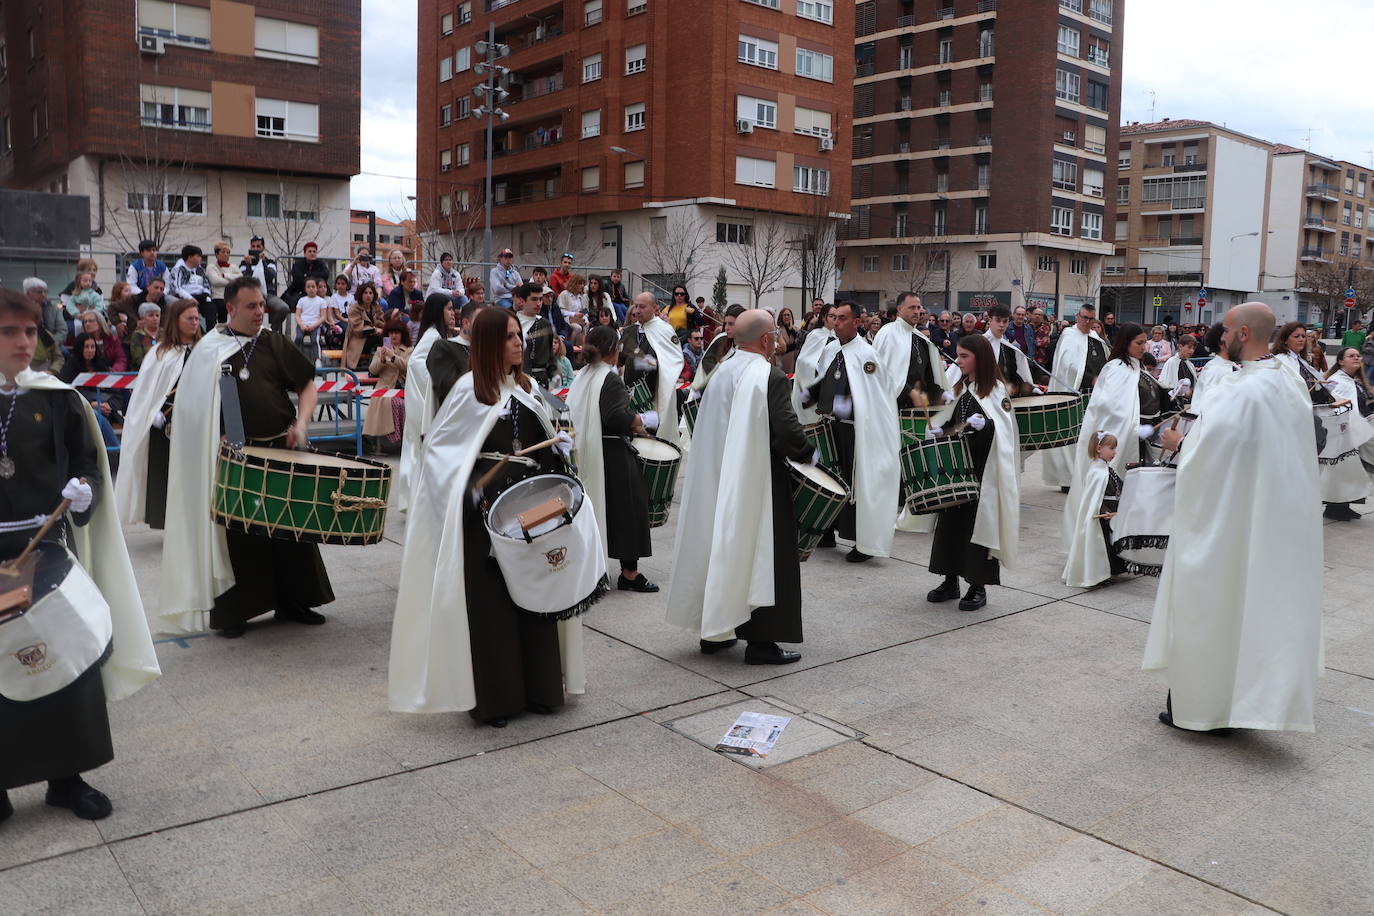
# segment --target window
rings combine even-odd
[[[718,243],[748,244],[752,243],[752,224],[746,223],[723,221],[718,221],[716,228],[716,239]]]
[[[829,194],[830,182],[830,173],[827,169],[803,166],[794,166],[793,192],[821,195]]]
[[[256,103],[257,137],[309,141],[318,141],[318,105],[314,104],[258,97]]]
[[[750,121],[757,126],[776,130],[777,106],[776,102],[745,96],[737,96],[737,119]]]
[[[644,185],[645,165],[643,161],[625,163],[624,169],[624,187],[627,189],[642,187]]]
[[[894,223],[894,236],[900,238],[908,236],[908,220],[909,216],[907,212],[903,211],[895,214]]]
[[[1058,189],[1074,191],[1078,190],[1077,177],[1078,165],[1074,162],[1056,159],[1052,164],[1052,186]]]
[[[946,233],[946,222],[947,214],[944,207],[938,207],[933,210],[932,215],[933,220],[932,227],[932,235],[939,236],[944,236]]]
[[[631,75],[644,72],[646,68],[646,57],[647,51],[645,43],[626,48],[625,55],[625,75]]]
[[[582,83],[589,83],[600,79],[602,74],[602,56],[598,53],[584,58],[582,62]]]
[[[1089,0],[1089,8],[1088,15],[1094,19],[1108,25],[1112,25],[1112,0]]]
[[[1056,70],[1056,98],[1075,103],[1080,100],[1080,75],[1061,70]]]
[[[825,53],[798,48],[796,52],[796,75],[827,82],[833,82],[833,56]]]
[[[1340,239],[1339,254],[1342,256],[1348,256],[1350,252],[1349,250],[1350,244],[1350,237],[1349,233],[1342,233]]]
[[[452,167],[452,151],[448,149],[440,150],[439,159],[440,172],[445,172],[450,171]]]
[[[1051,222],[1051,233],[1059,235],[1072,235],[1073,225],[1073,212],[1072,208],[1052,207]]]
[[[467,71],[471,68],[472,60],[472,50],[471,46],[466,46],[456,50],[454,58],[455,58],[454,73],[460,73]]]
[[[581,116],[581,137],[585,139],[599,136],[601,131],[601,112],[599,109],[593,111],[583,112]]]
[[[439,81],[443,82],[451,80],[453,75],[452,68],[452,59],[446,56],[439,60]]]
[[[31,107],[31,135],[32,141],[36,144],[38,140],[43,134],[41,118],[40,117],[40,109],[37,104]]]
[[[600,166],[592,166],[581,169],[580,177],[581,183],[581,190],[585,192],[599,190],[600,186]]]
[[[978,48],[978,57],[989,57],[994,56],[995,51],[994,30],[990,29],[985,29],[980,32]]]
[[[6,78],[8,69],[6,44],[3,39],[0,39],[0,82]]]
[[[833,22],[833,3],[828,0],[797,0],[797,16],[829,24]]]
[[[458,4],[458,21],[460,25],[470,23],[472,16],[472,9],[471,0],[466,0]]]
[[[1087,85],[1088,91],[1086,103],[1089,107],[1099,110],[1106,111],[1109,106],[1109,100],[1108,85],[1090,80]]]
[[[974,217],[973,234],[986,234],[988,231],[988,208],[984,205],[974,207]]]
[[[997,254],[995,251],[977,252],[977,267],[981,270],[991,270],[997,268]]]
[[[977,189],[982,190],[990,189],[991,185],[990,176],[990,163],[978,163],[976,173]]]
[[[451,197],[447,194],[439,195],[438,206],[440,215],[446,217],[451,215],[452,211]]]
[[[1110,43],[1094,36],[1090,40],[1087,51],[1087,57],[1093,64],[1105,69],[1110,69]]]
[[[471,209],[470,196],[471,192],[467,189],[458,190],[454,195],[454,200],[455,208],[460,212],[464,212]]]
[[[602,0],[588,0],[583,4],[584,10],[584,26],[592,26],[601,22],[603,18],[603,7]]]
[[[460,144],[456,147],[457,153],[457,166],[467,166],[470,162],[470,143],[466,142]]]
[[[898,69],[904,70],[913,68],[914,64],[914,49],[912,45],[901,45],[898,50]]]
[[[0,117],[0,155],[9,154],[12,150],[12,139],[11,120],[9,115],[4,115]]]
[[[647,9],[647,0],[627,0],[626,18],[645,12]]]
[[[935,191],[938,193],[945,193],[949,191],[949,175],[947,171],[942,170],[935,173]]]
[[[208,7],[191,6],[160,0],[141,0],[138,4],[138,30],[140,34],[157,35],[171,42],[209,48],[211,33],[210,11]],[[32,32],[30,34],[30,56],[35,58]]]
[[[1091,196],[1100,197],[1104,196],[1104,184],[1105,176],[1103,170],[1096,168],[1084,168],[1083,173],[1083,193]]]
[[[316,26],[257,16],[255,20],[255,55],[259,57],[285,60],[318,65],[319,55],[318,30]]]
[[[1364,228],[1364,206],[1357,206],[1354,215],[1354,228]]]
[[[1086,259],[1078,258],[1074,258],[1070,260],[1070,267],[1069,272],[1073,275],[1086,275],[1087,271],[1087,263]]]
[[[1351,225],[1352,215],[1352,209],[1350,204],[1346,203],[1342,208],[1341,223],[1348,226]]]
[[[280,194],[276,193],[249,191],[246,198],[246,215],[250,218],[263,218],[280,219],[282,215],[281,200]]]
[[[145,126],[202,131],[208,132],[211,128],[210,92],[150,85],[140,85],[141,105],[141,122]]]
[[[867,273],[876,273],[879,269],[879,256],[863,256],[861,264],[861,271]]]
[[[1082,234],[1083,238],[1093,240],[1100,240],[1102,236],[1103,215],[1099,213],[1084,212],[1083,216],[1082,229]]]
[[[1115,240],[1122,241],[1129,239],[1129,225],[1128,221],[1125,217],[1117,218],[1115,225]]]
[[[1176,150],[1172,147],[1161,150],[1161,165],[1171,167],[1176,163]]]
[[[1066,26],[1060,25],[1058,29],[1058,40],[1057,49],[1060,53],[1077,58],[1080,52],[1080,34],[1078,30]]]
[[[628,132],[645,129],[645,103],[635,103],[625,107],[624,114],[624,131]]]
[[[755,4],[773,9],[780,9],[780,0],[746,0],[746,2],[750,2]]]
[[[738,41],[738,58],[740,62],[769,69],[778,70],[778,43],[745,35],[740,35]]]
[[[1122,149],[1118,155],[1118,169],[1127,169],[1131,168],[1132,156],[1130,149]]]
[[[937,55],[937,63],[942,64],[953,62],[953,38],[943,38],[939,40]]]
[[[1088,124],[1084,128],[1084,141],[1083,146],[1085,150],[1099,154],[1105,152],[1106,136],[1106,127]]]
[[[1364,197],[1366,193],[1367,174],[1361,172],[1358,182],[1356,196]],[[3,55],[3,45],[0,45],[0,73],[2,73],[4,68]]]
[[[891,262],[891,270],[895,272],[904,272],[910,270],[910,255],[906,253],[892,255]]]
[[[736,156],[735,163],[735,183],[770,188],[776,187],[776,163],[772,160],[766,160],[743,156]]]
[[[454,13],[446,13],[441,15],[441,34],[446,36],[452,33],[454,26]]]
[[[471,99],[465,95],[455,100],[455,120],[460,120],[469,117],[471,112]]]
[[[801,134],[807,134],[816,136],[827,137],[831,135],[831,113],[799,106],[795,110],[795,132]]]
[[[1146,178],[1142,183],[1142,202],[1168,202],[1174,209],[1200,209],[1204,204],[1206,192],[1206,178],[1201,176],[1179,177]]]
[[[1117,190],[1117,203],[1128,203],[1130,198],[1130,184],[1129,180],[1119,180]]]
[[[1056,259],[1052,256],[1041,255],[1037,257],[1036,268],[1036,272],[1051,272],[1055,271],[1057,264]]]
[[[192,175],[183,175],[178,177],[155,181],[151,188],[148,183],[135,180],[126,192],[127,209],[148,212],[158,211],[171,213],[205,214],[205,179]]]
[[[982,82],[979,87],[978,102],[989,102],[993,100],[993,84],[990,82]]]
[[[449,126],[452,121],[452,104],[440,105],[439,122],[439,126],[444,127]]]

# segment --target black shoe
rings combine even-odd
[[[617,580],[617,589],[637,592],[642,593],[656,593],[660,591],[659,586],[648,581],[646,577],[641,574],[632,579],[626,578],[622,573]]]
[[[817,549],[831,549],[836,547],[836,539],[833,530],[823,535],[821,540],[817,545]]]
[[[960,611],[975,611],[984,607],[987,602],[986,592],[984,586],[970,585],[969,589],[959,603],[958,607]]]
[[[0,824],[13,815],[14,809],[6,791],[0,789]]]
[[[328,620],[325,616],[303,605],[290,605],[277,609],[274,616],[278,620],[299,623],[304,625],[313,626],[323,625]]]
[[[552,715],[555,711],[554,707],[545,704],[530,702],[526,704],[526,711],[541,715]]]
[[[1060,489],[1061,493],[1065,494],[1069,493],[1071,488],[1067,486],[1061,486]]]
[[[1355,521],[1361,519],[1362,515],[1347,504],[1328,504],[1324,510],[1323,515],[1326,518],[1339,521]]]
[[[959,598],[959,586],[957,577],[947,577],[942,584],[928,593],[925,599],[931,603],[939,603]]]
[[[72,811],[77,817],[88,820],[98,820],[109,816],[112,811],[112,805],[106,796],[86,783],[78,776],[63,780],[50,781],[46,796],[46,803],[51,806],[65,808]]]
[[[852,563],[861,563],[872,559],[872,556],[861,552],[856,548],[853,548],[845,557],[846,561]]]
[[[801,656],[799,652],[783,649],[773,642],[749,642],[746,648],[745,657],[745,663],[749,665],[780,665],[794,663],[800,660]]]
[[[228,639],[236,639],[242,637],[246,632],[248,627],[246,623],[241,623],[217,629],[216,632],[220,637]]]
[[[732,638],[724,641],[709,641],[704,639],[699,641],[701,654],[712,655],[732,647],[737,644],[738,638]]]

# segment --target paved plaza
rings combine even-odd
[[[113,799],[115,814],[96,824],[44,806],[39,786],[11,793],[18,812],[0,831],[0,913],[619,913],[1092,914],[1097,915],[1374,913],[1374,604],[1368,600],[1374,521],[1325,526],[1325,669],[1315,735],[1246,732],[1186,735],[1157,722],[1165,689],[1139,668],[1156,581],[1140,578],[1084,592],[1060,584],[1060,492],[1041,486],[1035,457],[1023,477],[1022,560],[975,614],[927,604],[929,536],[898,533],[893,558],[856,566],[825,550],[804,565],[806,643],[798,666],[745,667],[742,647],[706,658],[692,636],[663,623],[665,597],[614,592],[586,616],[589,689],[555,716],[521,716],[504,729],[475,726],[467,715],[411,716],[387,711],[385,672],[405,520],[394,512],[383,545],[322,549],[338,595],[323,629],[262,622],[237,641],[206,637],[160,642],[163,678],[112,710],[117,759],[90,778]],[[709,749],[742,710],[794,716],[772,755],[759,767]],[[149,609],[156,608],[161,534],[138,528],[127,535]],[[672,520],[641,567],[653,581],[671,581]]]

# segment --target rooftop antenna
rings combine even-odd
[[[1149,93],[1151,100],[1151,111],[1150,122],[1154,123],[1156,119],[1156,106],[1157,94],[1155,90],[1151,89]]]
[[[1290,132],[1304,134],[1305,138],[1304,143],[1304,149],[1311,151],[1312,135],[1313,128],[1308,128],[1290,130]]]

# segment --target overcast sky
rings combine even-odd
[[[1374,85],[1364,67],[1367,49],[1374,47],[1374,9],[1368,0],[1313,0],[1301,5],[1275,0],[1127,0],[1122,122],[1190,118],[1214,121],[1263,139],[1304,147],[1322,155],[1374,166]],[[415,60],[416,12],[414,3],[363,0],[362,173],[352,183],[353,205],[395,219],[410,213],[406,196],[415,194]]]

